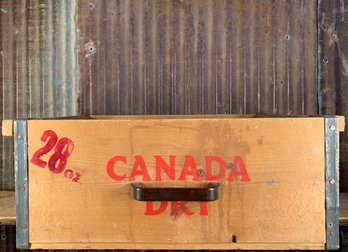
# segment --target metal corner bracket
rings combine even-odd
[[[23,119],[14,121],[14,131],[15,153],[15,163],[16,195],[16,247],[19,249],[29,249],[29,237],[28,200],[28,167],[27,150],[28,152],[27,143],[27,121]]]
[[[336,116],[325,116],[325,160],[325,176],[326,218],[326,250],[335,250],[339,249],[339,166],[339,137],[338,120]]]

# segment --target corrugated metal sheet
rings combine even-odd
[[[239,113],[295,114],[317,114],[316,69],[317,37],[316,32],[316,0],[286,1],[199,1],[140,1],[131,1],[79,1],[80,55],[82,100],[81,107],[83,113],[88,114],[194,114]]]
[[[319,52],[318,56],[319,74],[318,80],[319,100],[319,109],[322,114],[336,114],[345,115],[348,119],[348,27],[347,22],[348,16],[347,12],[348,0],[336,0],[334,1],[319,1],[318,12],[318,36]],[[348,191],[348,129],[341,135],[340,142],[340,169],[341,181],[340,186],[342,191]]]
[[[346,12],[347,0],[319,1],[318,10],[316,0],[279,1],[275,0],[232,0],[152,1],[128,0],[108,1],[31,0],[21,1],[0,0],[1,66],[0,119],[8,119],[18,117],[47,117],[83,114],[200,114],[233,113],[296,114],[338,113],[347,114],[347,59],[346,54],[348,37]],[[14,189],[12,139],[3,137],[0,154],[0,189]],[[15,251],[15,227],[2,226],[0,230],[0,251]],[[343,168],[343,189],[347,192],[348,171]],[[347,153],[348,132],[346,132],[341,143],[344,153]],[[342,168],[348,167],[346,155],[341,157]],[[317,37],[321,51],[317,54]],[[323,63],[325,57],[328,63]]]
[[[24,117],[48,117],[74,115],[78,114],[78,100],[79,92],[78,88],[79,80],[78,51],[78,34],[76,29],[77,7],[77,1],[12,1],[0,0],[1,37],[1,71],[0,75],[1,85],[0,95],[2,104],[0,112],[0,120]],[[13,156],[13,140],[2,136],[1,154],[2,162],[0,169],[0,189],[14,189]]]

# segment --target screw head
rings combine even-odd
[[[237,243],[237,236],[236,235],[232,235],[231,242],[233,243]]]
[[[28,227],[27,224],[22,224],[21,227],[22,230],[28,229],[26,228]]]
[[[334,125],[331,125],[330,128],[330,130],[334,131],[336,128]]]
[[[17,138],[18,140],[22,140],[23,138],[23,136],[22,135],[18,135]]]
[[[331,230],[330,233],[331,236],[334,236],[336,234],[334,230]]]
[[[23,192],[25,191],[25,186],[23,184],[20,188],[20,191]]]
[[[335,184],[335,179],[330,179],[329,183],[332,185]]]

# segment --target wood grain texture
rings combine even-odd
[[[147,250],[151,250],[155,249],[164,250],[203,250],[254,250],[312,250],[322,250],[326,248],[321,244],[315,244],[311,243],[305,244],[288,244],[284,243],[278,244],[264,244],[260,243],[242,244],[227,243],[219,244],[215,243],[197,244],[184,243],[178,244],[164,244],[156,243],[158,244],[148,243],[57,243],[53,244],[49,243],[43,243],[39,244],[33,244],[29,247],[32,249],[50,249],[54,248],[65,249],[122,249]]]
[[[340,226],[348,226],[348,193],[341,193],[340,196],[340,209],[339,207],[340,213]]]
[[[15,215],[15,192],[11,191],[0,191],[0,224],[5,225],[15,225],[16,216]],[[340,193],[340,226],[348,226],[348,193]]]
[[[16,218],[15,211],[15,192],[11,191],[0,191],[0,202],[1,200],[0,209],[0,224],[5,225],[15,225]],[[348,194],[346,193],[341,193],[340,196],[340,226],[348,226]]]
[[[5,136],[13,136],[13,120],[2,120],[2,135]]]
[[[305,247],[309,244],[325,244],[324,129],[323,118],[235,118],[161,119],[157,118],[145,120],[134,119],[114,120],[32,120],[28,122],[29,158],[45,144],[40,139],[43,132],[48,129],[56,132],[59,138],[67,137],[75,143],[74,153],[69,157],[68,167],[81,174],[81,184],[73,183],[61,174],[53,174],[48,169],[29,164],[29,202],[30,244],[50,243],[55,244],[95,243],[108,244],[120,243],[120,248],[125,244],[160,244],[164,247],[168,244],[207,244],[214,243],[216,248],[231,241],[232,234],[236,236],[238,244],[271,244],[294,244]],[[194,155],[198,167],[204,168],[204,155],[216,155],[231,163],[234,156],[238,155],[244,158],[251,181],[246,183],[237,180],[228,184],[224,177],[221,181],[221,195],[220,200],[208,203],[209,216],[201,216],[197,214],[170,216],[168,208],[161,216],[144,216],[145,203],[135,201],[129,197],[129,181],[115,181],[106,173],[106,166],[109,160],[116,155],[123,155],[127,157],[127,165],[116,166],[117,173],[125,171],[130,176],[134,155],[143,155],[151,178],[155,177],[154,155],[165,157],[176,154],[176,177],[181,172],[184,155]],[[194,182],[188,181],[169,181],[164,174],[164,182],[145,182],[152,185],[171,186],[186,186]],[[195,213],[199,212],[198,203],[192,202],[187,205]],[[42,157],[46,162],[51,154]]]
[[[16,221],[15,201],[15,192],[13,191],[0,191],[0,224],[3,225],[15,225]]]

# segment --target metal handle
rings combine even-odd
[[[210,183],[207,187],[203,188],[146,188],[140,183],[131,183],[131,197],[136,200],[141,201],[214,201],[218,199],[219,195],[219,189],[220,183]]]

